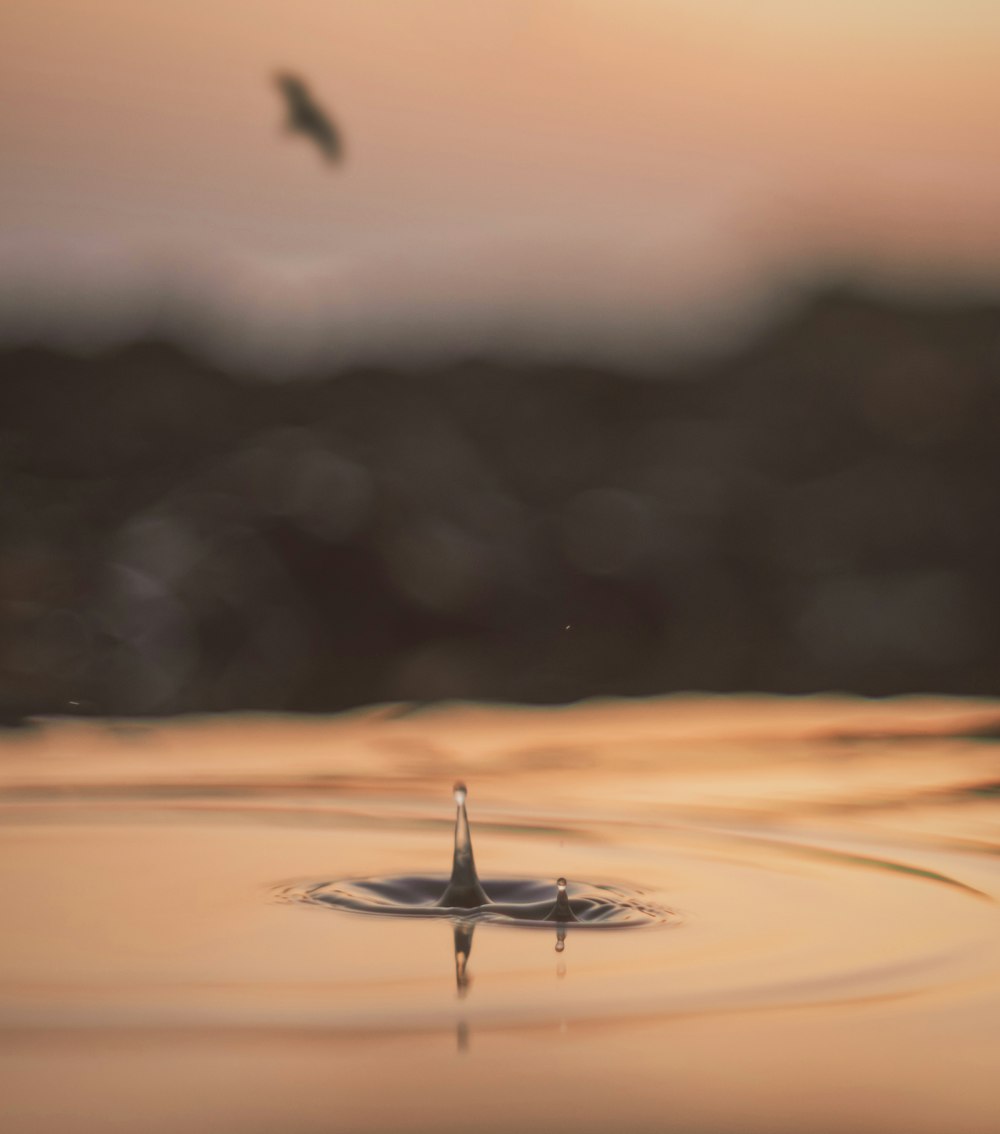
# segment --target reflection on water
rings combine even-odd
[[[847,1129],[865,1134],[992,1134],[1000,1104],[992,1069],[1000,1058],[1000,819],[1000,748],[988,733],[999,712],[990,703],[706,700],[519,711],[455,706],[404,717],[378,710],[321,721],[250,719],[129,726],[59,722],[0,740],[0,1075],[7,1128],[20,1131],[299,1131],[464,1130],[472,1112],[483,1129],[662,1130],[664,1121],[694,1133],[821,1134]],[[475,786],[476,868],[463,788],[452,820],[440,800],[457,775]],[[438,873],[454,832],[452,872]]]
[[[474,922],[455,921],[454,926],[454,944],[456,985],[459,996],[464,997],[469,989],[470,977],[467,968],[471,953],[475,926]]]

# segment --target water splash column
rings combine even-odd
[[[465,784],[459,781],[455,784],[454,793],[457,808],[456,815],[452,872],[450,881],[438,904],[443,907],[473,909],[489,904],[490,900],[480,884],[475,866],[469,824],[466,807],[467,791]]]

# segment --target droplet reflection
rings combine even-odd
[[[462,921],[457,921],[453,928],[456,986],[458,995],[461,999],[466,995],[471,978],[467,970],[468,961],[471,954],[475,923]]]

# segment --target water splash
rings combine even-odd
[[[568,884],[566,878],[560,877],[557,881],[557,888],[555,904],[545,920],[561,922],[574,922],[578,920],[572,909],[567,890]]]
[[[447,917],[470,925],[478,922],[543,927],[556,923],[560,928],[556,949],[564,944],[566,926],[584,929],[646,926],[679,921],[675,913],[648,900],[640,890],[617,885],[570,882],[559,876],[553,896],[552,882],[543,879],[498,877],[481,882],[475,864],[467,808],[468,790],[460,781],[454,787],[456,811],[451,875],[409,875],[313,882],[283,887],[279,895],[287,900],[365,913],[404,917]],[[466,987],[465,970],[472,939],[471,931],[459,940],[459,928],[455,928],[456,978],[460,993]]]
[[[455,784],[454,795],[457,808],[455,825],[453,861],[451,879],[439,903],[443,907],[470,909],[478,908],[489,904],[489,899],[480,883],[476,870],[466,807],[467,789],[461,781]]]

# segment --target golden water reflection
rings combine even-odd
[[[0,740],[0,892],[5,928],[0,944],[0,1071],[7,1128],[19,1131],[331,1131],[506,1129],[800,1132],[992,1132],[1000,1105],[993,1068],[1000,1057],[1000,746],[992,738],[1000,706],[986,701],[690,698],[525,710],[454,705],[406,715],[380,708],[329,719],[241,718],[138,724],[51,722]],[[476,860],[482,878],[521,876],[634,884],[679,914],[665,927],[590,932],[576,925],[534,929],[366,916],[275,900],[287,882],[446,871],[451,856],[451,782],[461,776],[472,788]]]

